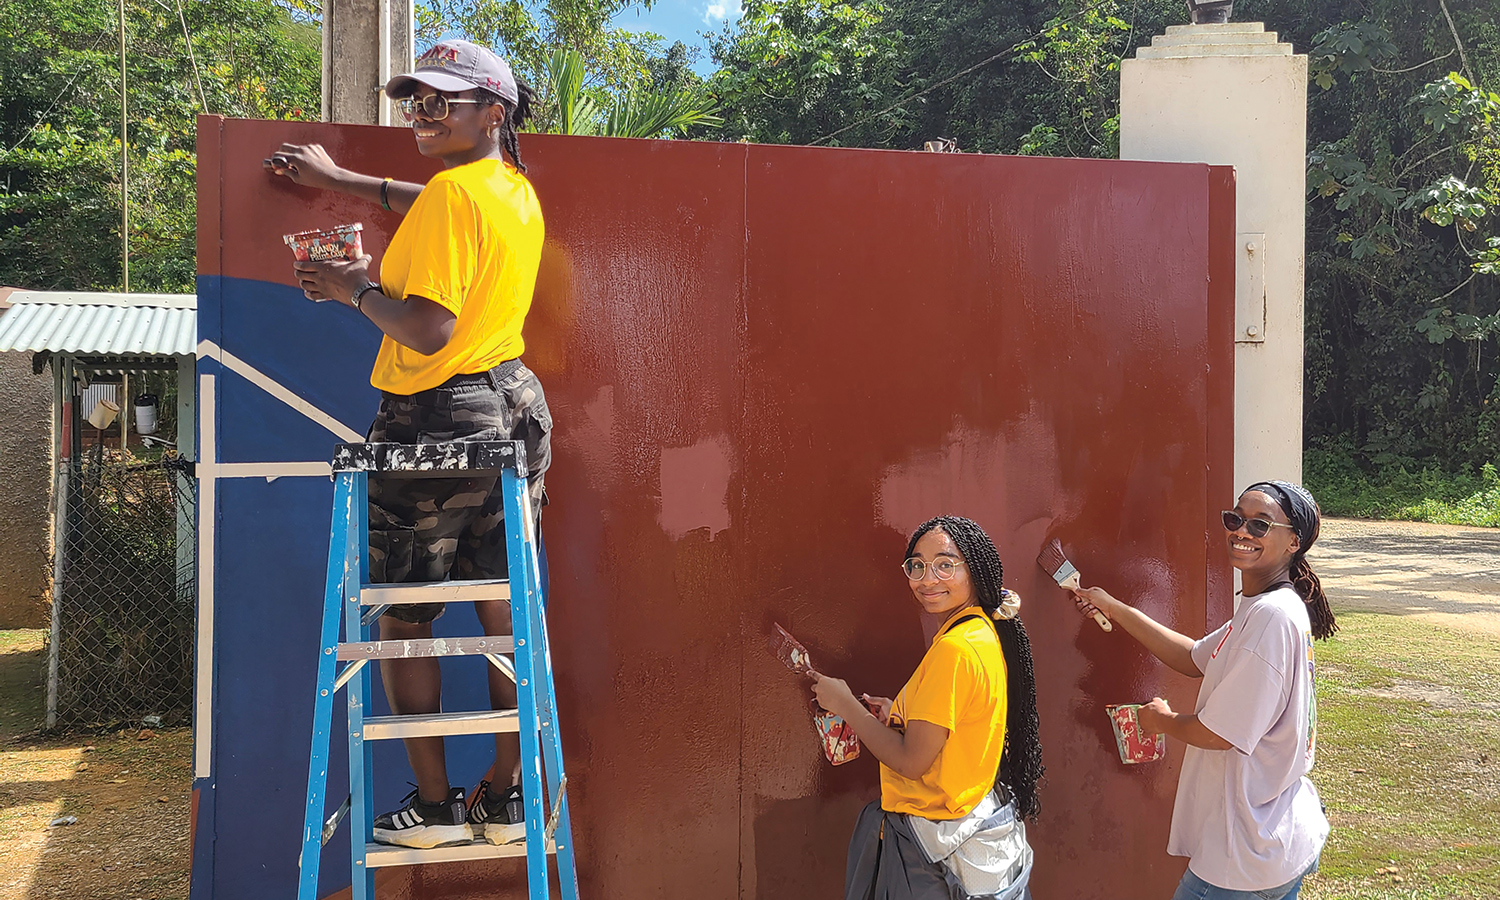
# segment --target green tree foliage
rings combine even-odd
[[[1494,216],[1500,185],[1495,128],[1500,99],[1474,83],[1495,83],[1500,67],[1500,10],[1485,5],[1449,6],[1453,22],[1439,9],[1402,2],[1381,2],[1369,6],[1359,21],[1339,20],[1349,12],[1330,4],[1324,22],[1307,22],[1311,80],[1308,171],[1307,414],[1309,445],[1353,457],[1371,468],[1412,467],[1432,459],[1448,467],[1479,466],[1500,456],[1500,398],[1493,340],[1500,332],[1500,283],[1494,278],[1500,227]]]
[[[717,103],[697,80],[667,69],[660,70],[657,78],[642,78],[601,104],[596,96],[584,87],[584,60],[576,50],[558,48],[552,51],[547,65],[539,130],[560,134],[647,138],[674,135],[695,127],[715,127],[723,121],[715,114]]]
[[[0,282],[37,289],[117,289],[121,284],[121,175],[118,5],[104,0],[12,0],[0,22]],[[195,116],[204,109],[237,117],[318,117],[320,39],[315,31],[264,0],[128,0],[126,7],[131,223],[131,289],[136,290],[191,290],[194,278]]]
[[[584,70],[591,76],[587,83],[601,85],[612,91],[627,91],[652,74],[652,61],[663,55],[662,38],[650,32],[629,30],[612,24],[618,15],[634,8],[649,9],[656,0],[415,0],[417,43],[428,46],[445,36],[460,35],[487,46],[506,57],[517,73],[534,86],[545,83],[552,52],[557,49],[573,50],[582,58]]]
[[[748,0],[740,20],[709,40],[712,56],[720,68],[709,81],[726,108],[725,137],[768,143],[809,143],[838,132],[830,143],[861,146],[887,146],[905,134],[899,115],[873,115],[899,99],[900,85],[896,78],[904,38],[888,21],[889,9],[878,0]]]
[[[1478,466],[1500,456],[1500,278],[1500,95],[1500,6],[1451,0],[1374,0],[1354,6],[1332,0],[1239,0],[1236,21],[1261,21],[1310,57],[1306,427],[1309,443],[1375,468],[1435,461],[1447,467]],[[725,104],[726,131],[755,140],[913,148],[939,136],[954,138],[964,151],[1108,157],[1118,154],[1119,65],[1142,43],[1187,18],[1181,0],[1060,0],[758,0],[747,5],[743,28],[716,37],[712,52],[722,68],[711,81]]]

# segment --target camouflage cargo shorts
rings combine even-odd
[[[407,478],[369,479],[370,577],[376,583],[425,582],[506,577],[508,569],[502,494],[497,477],[457,479]],[[551,417],[540,382],[528,368],[514,360],[486,373],[457,376],[439,387],[411,395],[385,394],[367,437],[371,442],[430,443],[457,441],[518,440],[525,443],[532,508],[539,519],[544,500],[543,479],[550,462]],[[443,604],[394,605],[383,614],[414,624],[430,622],[443,612]]]

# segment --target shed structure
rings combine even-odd
[[[109,724],[152,715],[185,718],[191,707],[192,632],[194,613],[194,478],[196,295],[17,290],[8,297],[10,306],[0,317],[0,351],[31,352],[34,372],[52,372],[52,595],[47,684],[46,724]],[[142,394],[159,402],[136,406]]]

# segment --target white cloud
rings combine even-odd
[[[720,22],[739,19],[742,13],[742,8],[738,0],[731,3],[726,0],[717,0],[706,5],[703,14],[703,23],[710,26]]]

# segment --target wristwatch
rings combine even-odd
[[[355,309],[359,309],[362,297],[368,292],[372,290],[379,291],[381,286],[377,283],[372,281],[366,281],[363,285],[358,288],[352,293],[350,303]]]

